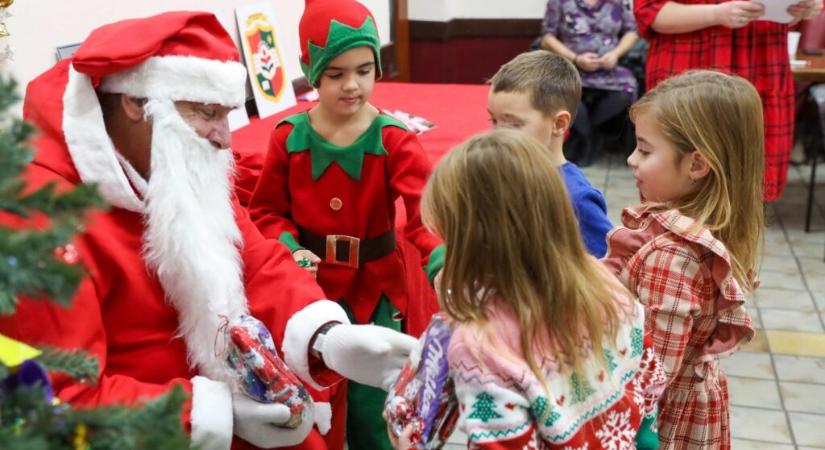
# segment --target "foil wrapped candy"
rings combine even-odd
[[[447,319],[443,314],[436,314],[420,340],[422,346],[420,358],[410,360],[403,368],[397,381],[391,386],[385,403],[384,414],[391,432],[397,437],[408,427],[412,428],[411,441],[416,449],[428,450],[442,448],[455,428],[459,413],[453,383],[449,376],[447,354],[451,333]]]

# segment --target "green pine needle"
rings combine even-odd
[[[99,371],[99,365],[96,358],[89,357],[87,353],[78,350],[68,351],[51,347],[41,347],[42,354],[36,359],[49,371],[53,371],[65,373],[75,380],[82,382],[94,383],[97,378]]]

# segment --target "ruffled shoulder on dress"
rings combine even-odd
[[[711,231],[692,218],[682,214],[677,209],[664,209],[654,206],[642,206],[637,208],[626,208],[622,214],[622,222],[629,228],[651,228],[651,225],[657,225],[666,231],[691,244],[699,254],[709,251],[715,255],[707,267],[709,273],[719,292],[715,300],[718,319],[716,329],[703,346],[698,355],[698,361],[703,362],[730,355],[752,339],[754,330],[751,319],[745,307],[746,298],[743,290],[733,275],[730,256],[724,244],[712,235]],[[648,245],[653,249],[652,240]]]

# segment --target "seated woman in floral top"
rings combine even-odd
[[[638,91],[637,80],[629,69],[617,64],[620,57],[629,51],[638,38],[635,20],[630,6],[623,0],[548,0],[539,47],[554,52],[572,61],[579,70],[582,81],[582,102],[577,112],[566,151],[568,159],[581,166],[589,165],[600,152],[594,133],[603,125],[617,116],[626,114],[627,109],[636,98]]]

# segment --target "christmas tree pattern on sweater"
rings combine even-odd
[[[581,370],[571,373],[562,371],[552,358],[545,358],[540,366],[548,385],[543,385],[523,359],[516,357],[513,348],[493,345],[481,338],[477,330],[461,325],[457,327],[449,349],[450,373],[455,383],[461,411],[459,426],[468,436],[471,448],[528,450],[555,449],[619,450],[636,448],[636,438],[644,418],[655,418],[655,405],[664,386],[664,374],[653,353],[650,342],[644,338],[642,311],[637,307],[634,322],[620,328],[618,341],[606,347],[603,358],[590,357]],[[506,330],[509,322],[499,317],[504,323],[494,325],[491,329]]]

